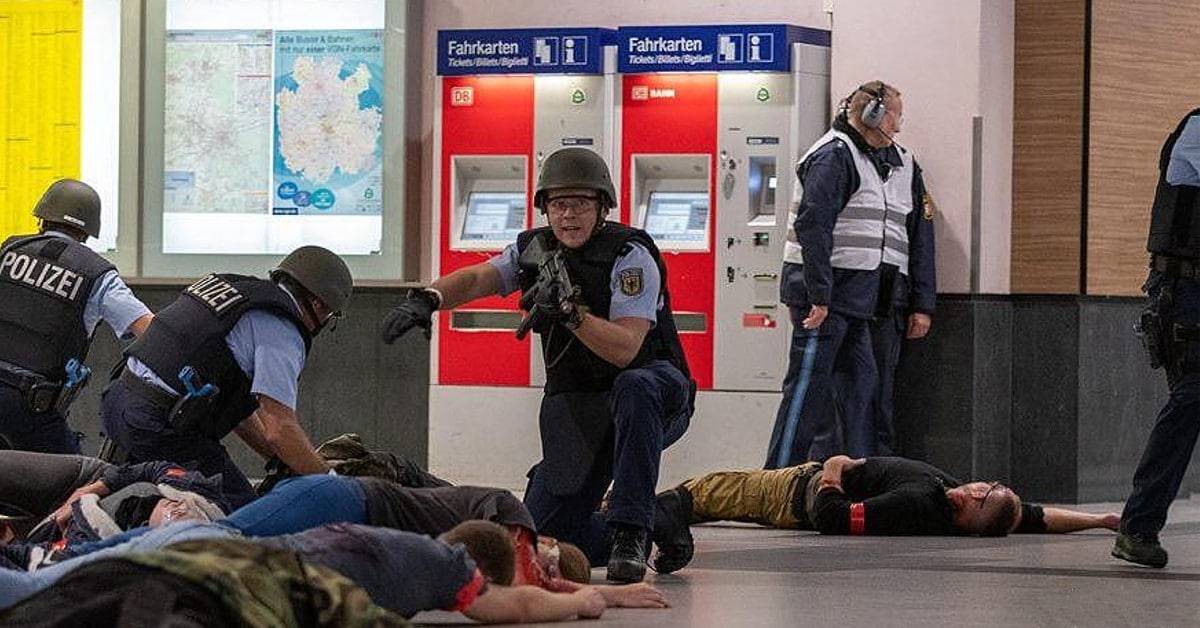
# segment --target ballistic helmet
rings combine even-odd
[[[86,183],[72,179],[60,179],[50,185],[37,204],[33,212],[34,216],[46,222],[61,224],[76,228],[92,237],[99,237],[101,224],[101,200],[96,191]]]
[[[546,207],[546,192],[557,189],[593,189],[599,193],[601,210],[615,207],[616,194],[610,172],[604,161],[597,153],[583,147],[569,147],[557,151],[547,157],[542,165],[537,184],[534,199],[534,206],[544,211]]]
[[[296,249],[285,257],[276,268],[271,270],[270,277],[276,281],[280,275],[286,275],[318,299],[332,312],[336,314],[341,312],[347,304],[352,291],[352,277],[348,266],[338,255],[320,246],[308,245]]]

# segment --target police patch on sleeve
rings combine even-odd
[[[931,194],[927,192],[923,196],[922,200],[923,210],[923,216],[925,220],[933,220],[937,212],[937,207]]]
[[[640,295],[644,290],[643,270],[639,267],[622,269],[619,274],[620,288],[623,294],[631,297]]]

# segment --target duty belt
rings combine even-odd
[[[24,368],[2,361],[0,361],[0,383],[8,385],[22,392],[26,392],[34,386],[41,384],[50,384],[56,387],[61,387],[61,384],[53,382],[44,376]]]
[[[119,379],[130,391],[164,411],[169,411],[177,400],[177,395],[172,394],[158,386],[141,378],[127,368],[122,371]]]
[[[1156,271],[1172,276],[1190,279],[1200,279],[1200,260],[1189,258],[1170,257],[1154,255],[1151,266]]]

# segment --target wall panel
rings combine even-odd
[[[1200,49],[1197,45],[1200,22],[1195,0],[1147,0],[1135,3],[1112,0],[1092,0],[1092,44],[1088,211],[1087,293],[1097,295],[1139,295],[1147,261],[1145,245],[1151,203],[1157,179],[1157,158],[1162,142],[1183,115],[1200,104]]]
[[[1046,0],[1035,3],[1016,2],[1013,142],[1012,293],[1078,293],[1080,288],[1082,147],[1084,88],[1084,47],[1086,0]]]

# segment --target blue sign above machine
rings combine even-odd
[[[603,65],[603,47],[614,34],[613,30],[596,28],[551,28],[541,29],[445,30],[438,31],[437,73],[443,76],[493,74],[601,74]]]
[[[620,27],[617,31],[618,71],[622,73],[756,71],[787,72],[791,70],[791,44],[802,43],[830,47],[830,31],[780,24],[735,25]]]

